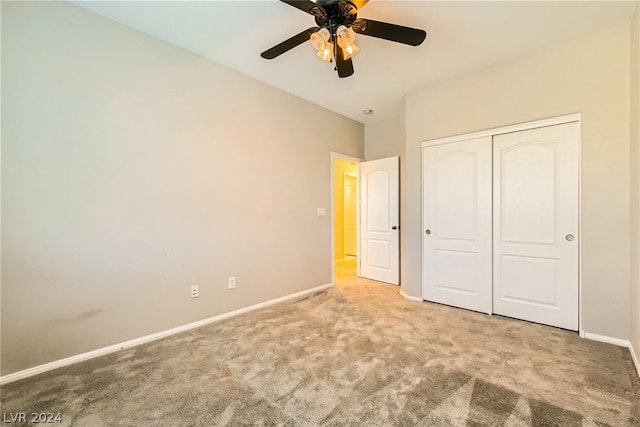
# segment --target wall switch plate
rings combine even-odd
[[[228,278],[228,288],[231,289],[235,288],[236,286],[236,277],[234,276]]]
[[[318,217],[322,217],[326,216],[326,209],[324,208],[318,208],[317,211],[317,215]]]
[[[199,285],[195,285],[191,286],[191,298],[195,298],[199,296]]]

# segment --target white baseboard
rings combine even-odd
[[[638,354],[631,343],[629,343],[629,350],[631,354],[632,359],[634,362],[635,367],[639,377],[640,377],[640,360]]]
[[[145,336],[80,354],[20,371],[0,377],[0,385],[6,384],[23,379],[58,368],[119,351],[160,339],[209,324],[252,311],[317,292],[333,287],[333,284],[326,284],[310,289],[274,299],[198,321]]]
[[[600,335],[581,331],[580,334],[581,337],[592,340],[611,344],[623,347],[629,348],[630,342],[626,340]]]
[[[418,302],[423,302],[423,299],[418,297],[411,296],[407,294],[401,289],[400,288],[399,292],[405,299]]]
[[[579,331],[579,336],[583,338],[598,341],[615,345],[628,348],[635,366],[638,375],[640,378],[640,362],[639,357],[630,341],[596,334],[589,333],[582,330]]]

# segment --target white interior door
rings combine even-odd
[[[360,216],[361,220],[360,235],[360,276],[397,285],[399,281],[399,157],[393,157],[360,163]]]
[[[564,124],[498,135],[493,138],[494,183],[493,232],[494,313],[573,330],[578,328],[578,122]]]
[[[424,227],[423,242],[423,299],[487,313],[492,313],[492,286],[491,179],[492,175],[491,136],[423,148],[423,223]]]
[[[343,181],[344,185],[344,249],[345,255],[353,256],[357,256],[357,176],[354,174],[345,173]]]

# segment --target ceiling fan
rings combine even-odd
[[[309,28],[261,53],[262,58],[273,59],[310,39],[317,52],[317,57],[332,63],[335,57],[335,68],[340,78],[348,77],[354,73],[353,64],[351,58],[359,49],[355,44],[355,33],[414,46],[420,45],[426,37],[426,31],[357,17],[358,12],[369,0],[318,0],[314,2],[307,0],[279,0],[313,16],[317,26]]]

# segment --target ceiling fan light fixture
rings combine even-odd
[[[355,42],[355,32],[352,28],[344,26],[345,25],[340,25],[336,30],[336,35],[338,44],[341,48],[345,48]]]
[[[359,51],[359,47],[355,43],[355,32],[352,28],[341,25],[336,29],[336,40],[338,45],[343,51],[343,56],[345,60],[349,59],[353,56]]]
[[[358,46],[353,43],[342,49],[344,50],[343,51],[343,55],[345,60],[349,59],[353,56],[360,50]]]
[[[317,54],[318,57],[323,60],[328,62],[332,62],[334,54],[333,49],[333,44],[329,43],[326,43],[323,49],[319,50]]]
[[[326,43],[325,42],[323,38],[316,32],[316,33],[312,34],[310,38],[311,43],[313,47],[313,48],[319,51],[323,49]]]
[[[314,17],[316,25],[300,32],[267,50],[259,54],[265,59],[273,59],[309,40],[321,59],[331,62],[335,61],[334,69],[341,79],[355,74],[351,58],[359,51],[359,47],[355,45],[356,33],[366,36],[382,39],[413,46],[419,46],[426,38],[426,31],[385,22],[364,19],[357,17],[360,8],[370,0],[302,0],[298,1],[290,0],[279,0]]]
[[[329,43],[330,38],[331,34],[328,29],[322,28],[310,36],[311,43],[314,48],[319,51],[324,50]]]

